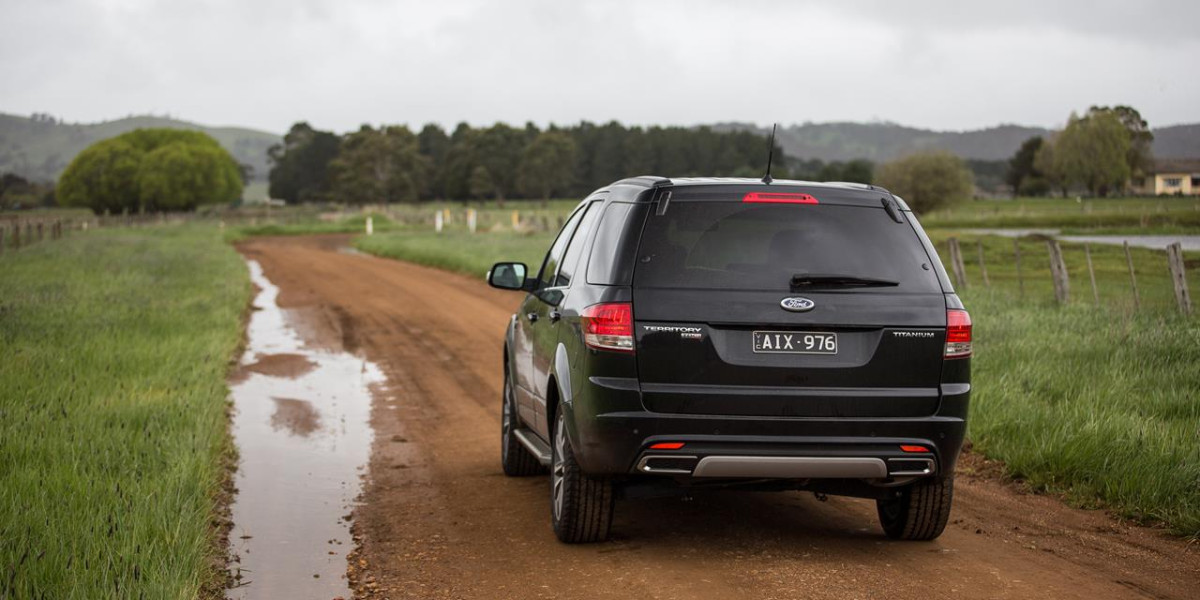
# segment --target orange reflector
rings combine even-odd
[[[914,445],[901,445],[900,447],[902,451],[906,452],[919,453],[927,453],[931,451],[924,446]]]
[[[682,448],[685,444],[682,442],[663,442],[659,443],[651,444],[650,449],[669,450],[673,450]]]

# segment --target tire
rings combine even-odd
[[[951,509],[953,492],[953,476],[948,478],[923,481],[911,485],[901,491],[898,497],[885,500],[877,500],[877,508],[880,521],[887,536],[892,539],[918,541],[932,540],[940,536],[948,522]]]
[[[565,543],[591,543],[607,540],[610,531],[614,502],[613,486],[608,480],[589,477],[580,470],[565,432],[565,420],[561,410],[555,420],[552,449],[551,478],[551,512],[553,529],[559,540]]]
[[[515,429],[520,426],[516,405],[515,396],[512,387],[508,366],[506,362],[504,370],[504,383],[502,395],[502,419],[501,458],[503,470],[506,475],[512,477],[524,477],[538,474],[542,472],[543,468],[539,461],[523,446],[514,433]]]

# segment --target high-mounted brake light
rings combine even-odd
[[[680,449],[686,444],[682,442],[661,442],[650,445],[650,449],[665,450],[673,450]]]
[[[632,311],[630,303],[608,303],[593,305],[585,308],[581,314],[581,321],[585,344],[590,348],[628,352],[634,352]]]
[[[818,200],[814,196],[804,193],[784,193],[762,192],[748,192],[743,198],[743,203],[781,203],[804,204],[819,204]]]
[[[952,309],[947,311],[947,328],[945,348],[945,358],[964,358],[972,355],[972,325],[970,317],[966,310]]]

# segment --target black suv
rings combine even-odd
[[[506,331],[501,462],[510,477],[551,471],[553,530],[563,542],[593,542],[608,537],[615,498],[710,489],[795,490],[875,499],[883,529],[892,539],[927,540],[942,534],[950,512],[954,467],[964,436],[970,389],[971,322],[926,234],[901,199],[876,186],[854,184],[732,179],[638,177],[622,180],[591,194],[571,214],[535,274],[522,263],[497,263],[487,275],[490,285],[529,293]]]

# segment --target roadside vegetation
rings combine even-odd
[[[0,545],[0,598],[88,598],[133,597],[183,599],[222,594],[218,573],[223,566],[216,523],[225,468],[233,453],[227,430],[226,370],[240,339],[241,320],[251,291],[244,265],[213,226],[166,226],[88,231],[0,256]]]

